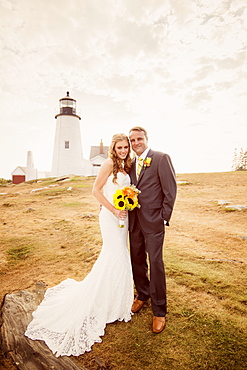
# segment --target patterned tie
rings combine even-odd
[[[140,157],[138,157],[138,161],[137,174],[137,179],[139,179],[139,177],[142,167],[143,163],[143,159]]]

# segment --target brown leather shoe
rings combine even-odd
[[[142,301],[137,299],[138,298],[135,298],[133,304],[132,303],[132,307],[131,311],[134,313],[138,312],[142,307],[146,301]]]
[[[154,316],[153,319],[153,332],[156,333],[161,333],[164,329],[166,325],[166,318],[164,317],[160,317]]]

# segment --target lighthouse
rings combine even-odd
[[[80,127],[80,116],[76,114],[76,100],[70,97],[69,92],[67,92],[67,95],[59,100],[59,104],[60,112],[55,116],[56,122],[56,127],[54,144],[51,175],[53,177],[57,177],[70,174],[77,175],[89,175],[92,171],[92,164],[83,158]]]

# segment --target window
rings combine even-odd
[[[69,149],[69,141],[65,141],[65,149]]]

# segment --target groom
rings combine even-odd
[[[176,184],[176,177],[170,157],[166,154],[148,149],[148,138],[146,130],[138,126],[131,129],[129,133],[130,142],[133,150],[136,154],[130,173],[131,181],[141,192],[138,197],[141,207],[135,209],[129,213],[130,252],[135,286],[138,294],[133,303],[132,308],[132,312],[138,312],[150,297],[154,315],[153,320],[153,332],[158,333],[162,332],[165,327],[166,322],[165,317],[167,312],[166,291],[166,283],[162,252],[165,231],[164,224],[168,226],[175,200],[177,187]],[[148,255],[150,267],[150,279],[148,273],[147,255]]]

